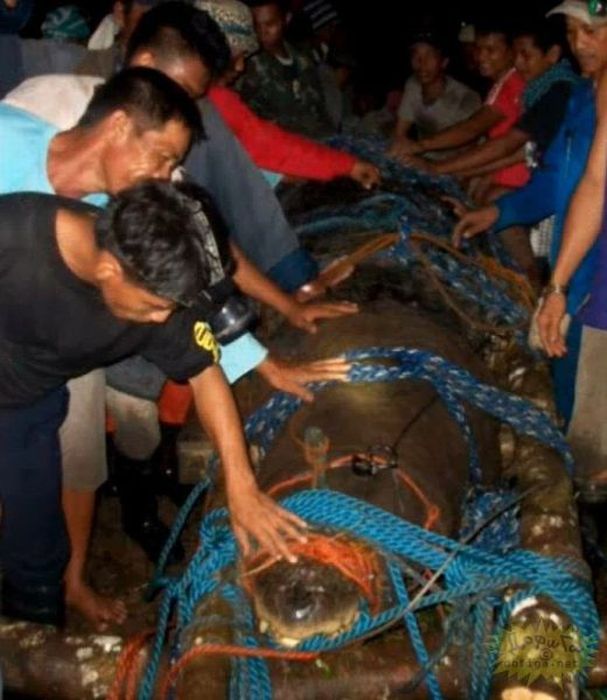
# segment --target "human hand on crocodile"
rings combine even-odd
[[[334,381],[346,381],[351,367],[351,363],[340,357],[316,361],[300,363],[289,362],[268,356],[257,368],[260,373],[273,388],[291,394],[307,402],[313,401],[314,395],[305,385],[313,382]]]

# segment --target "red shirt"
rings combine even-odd
[[[524,80],[513,67],[508,73],[495,83],[486,99],[485,104],[503,115],[503,119],[494,126],[488,133],[489,138],[497,138],[506,134],[518,121],[522,113],[522,95],[525,85]],[[524,163],[518,163],[492,173],[492,183],[510,187],[520,187],[526,184],[529,179],[529,171]]]
[[[348,153],[319,144],[312,140],[285,130],[278,126],[257,116],[241,99],[237,93],[225,87],[219,86],[212,86],[207,95],[243,146],[255,164],[260,168],[291,176],[320,180],[329,180],[336,177],[349,175],[357,159]]]

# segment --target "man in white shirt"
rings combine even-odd
[[[411,66],[414,74],[406,82],[398,113],[398,119],[390,152],[393,156],[406,155],[410,139],[410,131],[415,127],[417,139],[426,138],[471,116],[481,105],[481,99],[477,93],[448,75],[447,70],[449,61],[441,40],[437,35],[430,32],[417,34],[410,46]]]

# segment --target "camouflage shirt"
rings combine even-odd
[[[280,59],[264,51],[249,59],[246,72],[239,82],[237,88],[243,98],[258,115],[276,123],[287,129],[313,137],[322,137],[331,134],[333,129],[325,107],[322,88],[316,66],[311,54],[285,43],[285,47],[289,55],[289,59]]]

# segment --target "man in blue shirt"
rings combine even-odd
[[[142,179],[151,178],[168,179],[189,147],[190,131],[181,127],[179,120],[168,119],[162,130],[134,128],[129,100],[137,105],[144,97],[161,104],[165,92],[163,108],[169,116],[175,113],[173,103],[181,106],[195,123],[199,123],[199,112],[180,87],[158,72],[143,67],[123,72],[96,92],[96,98],[79,127],[63,132],[20,110],[0,104],[0,150],[3,154],[0,176],[0,192],[27,190],[54,193],[103,204],[106,192],[115,193]],[[71,486],[68,480],[64,501],[73,555],[66,576],[68,601],[97,623],[110,619],[121,619],[124,613],[121,608],[100,599],[83,581],[83,571],[94,506],[94,488]],[[99,443],[96,431],[103,430],[104,384],[98,373],[76,382],[93,382],[93,388],[86,387],[84,408],[77,402],[82,393],[72,384],[73,406],[65,426],[68,430],[68,442],[91,452],[91,444]],[[283,371],[282,364],[268,357],[266,351],[252,338],[239,339],[241,350],[235,352],[240,373],[258,365],[272,383],[281,385],[320,378],[339,378],[344,376],[345,363],[333,364],[307,372],[293,366]],[[71,473],[90,468],[79,462],[79,454],[65,455],[75,463]],[[242,356],[247,354],[247,345],[258,354],[243,365]],[[99,413],[96,427],[88,419]],[[85,425],[92,431],[93,437],[83,431]],[[228,374],[235,378],[228,365]]]
[[[494,205],[463,214],[455,229],[454,238],[457,243],[463,238],[470,238],[492,227],[499,231],[514,225],[527,225],[536,223],[552,215],[555,219],[549,262],[554,265],[560,246],[564,224],[570,201],[583,174],[590,150],[596,122],[594,89],[598,78],[607,66],[607,24],[603,18],[594,17],[589,14],[586,2],[581,0],[567,0],[550,12],[565,14],[568,38],[572,52],[587,80],[572,92],[563,122],[556,136],[545,153],[542,163],[526,186],[497,200]],[[571,419],[581,326],[575,316],[589,291],[595,264],[595,254],[591,249],[571,281],[566,309],[572,317],[567,339],[569,352],[564,357],[555,359],[552,364],[558,410],[566,423]]]

